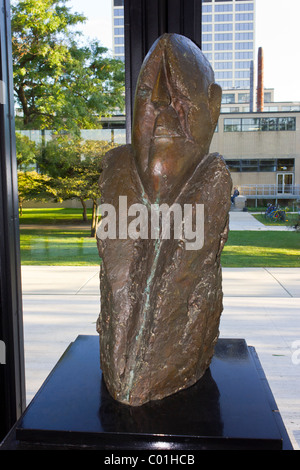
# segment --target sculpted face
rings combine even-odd
[[[219,117],[221,101],[221,88],[214,83],[214,75],[210,65],[198,47],[191,40],[176,34],[165,34],[155,42],[145,59],[141,70],[136,91],[132,138],[132,144],[139,174],[146,191],[152,201],[163,202],[172,202],[184,184],[209,150],[210,143]]]

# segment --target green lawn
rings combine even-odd
[[[29,225],[40,225],[44,224],[46,225],[73,224],[77,225],[83,223],[82,209],[64,208],[28,209],[23,209],[23,214],[19,218],[20,226],[28,224]],[[87,213],[88,219],[91,219],[92,210],[87,208]]]
[[[58,230],[60,229],[49,230],[35,229],[37,230],[20,229],[21,261],[21,265],[75,265],[79,266],[88,265],[99,265],[100,261],[95,238],[91,238],[89,230]]]
[[[61,230],[57,229],[45,230],[36,228],[36,230],[20,229],[21,261],[23,265],[99,265],[100,260],[95,239],[90,237],[90,230]],[[289,232],[231,231],[226,245],[222,254],[222,267],[300,267],[300,232]]]
[[[300,267],[300,233],[292,231],[230,231],[228,241],[225,246],[222,255],[222,267]]]

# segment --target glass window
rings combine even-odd
[[[114,28],[114,34],[117,35],[124,35],[124,28]]]
[[[261,130],[264,131],[276,131],[277,129],[277,119],[268,117],[269,118],[261,118]]]
[[[253,21],[253,13],[236,13],[235,18],[236,21]]]
[[[224,132],[240,132],[241,130],[241,119],[224,119]]]
[[[235,64],[235,68],[238,69],[250,69],[251,63],[250,61],[237,61]]]
[[[279,111],[278,110],[278,106],[265,106],[264,109],[264,111],[273,112]]]
[[[240,40],[253,40],[253,32],[244,32],[240,33],[236,33],[235,35],[235,39],[239,41]]]
[[[261,159],[259,162],[259,171],[264,172],[275,172],[276,170],[276,159]]]
[[[208,52],[204,52],[204,54],[208,61],[212,61],[213,55],[213,54]]]
[[[117,26],[121,25],[122,27],[124,24],[124,18],[114,18],[114,25]]]
[[[212,30],[212,24],[203,24],[202,27],[202,31],[205,32],[211,32]]]
[[[240,4],[236,3],[236,8],[235,6],[236,11],[253,11],[254,7],[252,3],[248,4],[250,3],[242,3]]]
[[[251,118],[247,119],[242,119],[242,131],[248,132],[259,131],[260,129],[260,119],[258,118]]]
[[[214,70],[220,69],[218,70],[223,69],[232,69],[233,65],[233,63],[231,62],[215,62],[214,68],[216,69]]]
[[[212,12],[212,5],[203,5],[202,8],[203,13],[207,13]]]
[[[269,101],[270,103],[272,99],[272,95],[271,92],[265,92],[264,95],[264,101],[269,103]]]
[[[215,72],[215,76],[217,80],[224,79],[228,79],[232,78],[232,71],[223,71],[219,72]]]
[[[124,36],[122,37],[116,37],[115,40],[115,44],[124,44]]]
[[[223,5],[215,5],[215,12],[226,12],[233,11],[233,5],[231,4],[225,4]]]
[[[222,104],[235,103],[235,95],[230,93],[226,94],[223,94],[222,97]]]
[[[284,117],[282,118],[278,118],[278,130],[295,130],[296,128],[296,119],[293,117]]]
[[[235,82],[235,87],[237,88],[246,89],[244,88],[249,88],[250,86],[250,80],[240,80],[236,79]]]
[[[232,50],[233,48],[233,44],[231,43],[215,43],[215,50]]]
[[[235,59],[239,60],[244,59],[253,59],[253,51],[245,51],[241,52],[236,52],[235,55]]]
[[[224,53],[215,53],[215,60],[232,60],[233,58],[233,53],[231,52],[226,52]]]
[[[204,43],[202,46],[202,50],[205,51],[211,51],[212,49],[212,44],[210,43]]]
[[[255,172],[259,171],[259,160],[257,159],[245,159],[247,160],[242,159],[241,162],[241,171],[244,172]]]
[[[114,6],[124,6],[124,0],[114,0]]]
[[[277,162],[277,171],[294,171],[295,165],[295,160],[293,159],[289,159],[285,158],[287,159],[278,159]]]
[[[124,46],[119,46],[115,47],[115,54],[123,54],[124,52]]]
[[[238,96],[238,102],[241,103],[248,103],[250,99],[250,94],[248,93],[239,93]]]
[[[204,34],[202,35],[202,39],[205,43],[205,41],[212,41],[212,34]]]
[[[253,42],[237,42],[235,45],[235,49],[238,50],[249,49],[253,49]]]
[[[226,163],[231,173],[232,172],[239,172],[241,171],[240,164],[240,160],[238,159],[236,160],[226,160]]]
[[[253,31],[253,23],[236,23],[235,26],[236,31]]]
[[[229,89],[233,88],[233,82],[232,80],[228,80],[226,81],[220,81],[218,82],[220,86],[224,89]]]
[[[215,22],[224,22],[228,21],[229,22],[233,20],[233,15],[231,14],[216,14],[215,17]]]
[[[219,33],[215,34],[215,41],[232,41],[233,37],[232,33]]]
[[[215,25],[215,29],[216,33],[218,31],[231,31],[233,30],[233,26],[232,23],[223,23],[225,24],[220,23],[216,23]]]
[[[202,15],[202,19],[203,23],[212,22],[212,15]]]
[[[115,8],[113,12],[114,16],[124,16],[124,9],[120,9],[117,8],[116,10]]]
[[[241,79],[242,78],[249,78],[250,76],[250,70],[246,70],[244,71],[236,71],[235,74],[235,78]]]

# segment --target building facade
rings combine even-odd
[[[232,175],[233,185],[238,187],[241,194],[247,196],[248,206],[260,204],[264,205],[268,202],[276,202],[281,204],[294,203],[300,199],[300,112],[287,112],[237,113],[221,113],[217,128],[213,138],[210,151],[220,153],[224,158]]]
[[[114,57],[120,60],[125,61],[125,45],[124,22],[124,0],[112,0],[112,10],[113,32],[113,49]]]
[[[223,89],[230,89],[234,88],[249,89],[251,76],[251,63],[255,58],[255,0],[204,0],[202,8],[202,49],[215,71],[216,82],[220,84]]]

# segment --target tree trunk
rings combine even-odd
[[[23,199],[20,199],[19,197],[19,216],[22,216],[23,214]]]
[[[97,212],[97,204],[96,200],[93,200],[92,218],[91,229],[91,237],[96,237],[96,231],[98,219]]]
[[[80,201],[82,205],[83,209],[83,221],[86,222],[88,221],[87,214],[86,202],[85,201],[83,198],[80,198]]]

